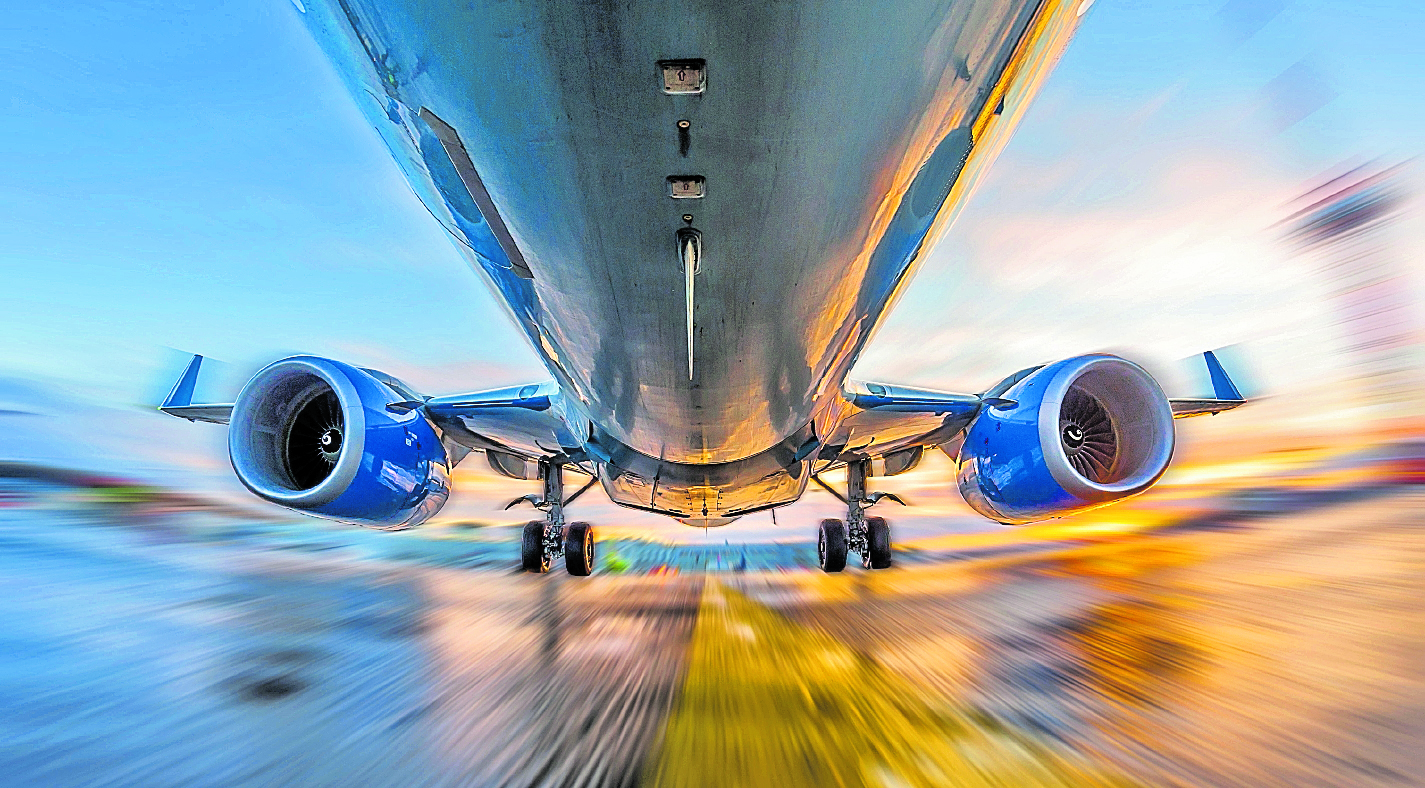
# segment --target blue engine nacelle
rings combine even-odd
[[[414,527],[432,516],[443,506],[449,494],[451,462],[438,433],[420,409],[386,407],[415,398],[391,378],[332,360],[299,355],[273,363],[256,374],[241,391],[234,406],[228,436],[230,459],[238,478],[252,492],[265,500],[309,514],[389,530]]]
[[[958,486],[967,503],[980,514],[1002,523],[1019,524],[1060,516],[1110,503],[1149,489],[1165,472],[1175,448],[1171,406],[1156,381],[1138,365],[1112,355],[1087,355],[1054,363],[1034,371],[998,396],[1014,404],[987,405],[971,424],[959,453]]]

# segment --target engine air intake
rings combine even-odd
[[[283,453],[289,477],[296,489],[306,490],[317,486],[329,476],[335,467],[342,448],[344,421],[339,400],[334,391],[322,382],[309,389],[309,399],[298,407],[287,432],[286,449]]]
[[[968,504],[981,514],[1004,523],[1026,523],[1089,509],[1145,491],[1161,477],[1172,456],[1174,441],[1171,407],[1155,380],[1137,364],[1106,353],[1072,358],[1041,367],[1012,384],[1002,395],[1011,406],[983,408],[969,427],[959,454],[958,485]]]
[[[1059,421],[1061,442],[1071,465],[1081,475],[1100,484],[1112,481],[1118,450],[1118,443],[1111,418],[1101,402],[1078,386],[1073,386],[1068,391],[1061,407]]]
[[[299,355],[273,363],[256,374],[243,389],[233,407],[228,437],[230,458],[239,480],[253,493],[270,502],[313,515],[380,528],[394,529],[414,526],[434,515],[448,498],[450,461],[440,436],[421,408],[393,408],[417,397],[392,377],[328,359]]]

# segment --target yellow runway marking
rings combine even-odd
[[[1127,784],[1094,775],[1078,761],[973,712],[941,702],[885,668],[823,632],[804,627],[730,589],[708,581],[691,645],[684,688],[671,713],[660,750],[649,759],[649,783],[661,786],[729,786],[787,788],[802,786],[1100,786]]]

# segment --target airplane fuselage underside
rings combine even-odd
[[[851,2],[667,3],[661,0],[588,5],[528,1],[484,4],[431,0],[332,0],[307,3],[305,18],[418,195],[502,299],[556,379],[558,406],[537,415],[548,438],[527,449],[597,467],[607,493],[618,503],[686,517],[715,519],[790,502],[803,494],[813,463],[856,448],[845,423],[856,411],[842,392],[848,370],[913,269],[1003,140],[1067,35],[1072,10],[1054,0],[905,0],[890,12]],[[879,447],[942,427],[945,413],[904,424]],[[464,423],[476,445],[491,435],[476,417]]]

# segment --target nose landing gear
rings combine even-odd
[[[550,460],[541,460],[539,466],[543,489],[543,496],[527,495],[510,502],[505,508],[526,502],[544,511],[545,519],[527,522],[523,527],[521,543],[521,566],[524,571],[542,573],[550,570],[556,558],[563,555],[567,572],[576,576],[587,576],[592,573],[596,559],[593,527],[584,521],[565,525],[563,508],[592,486],[597,478],[592,479],[566,500],[563,496],[563,466]]]
[[[866,490],[866,480],[870,467],[870,459],[850,461],[847,466],[847,495],[843,496],[816,476],[812,478],[846,504],[848,509],[846,520],[826,519],[821,522],[818,534],[818,562],[823,571],[830,573],[838,572],[845,568],[848,552],[854,552],[861,556],[863,567],[867,569],[885,569],[892,565],[890,528],[885,518],[865,515],[865,510],[882,499],[890,499],[905,506],[904,501],[894,494],[881,492],[868,494]]]

